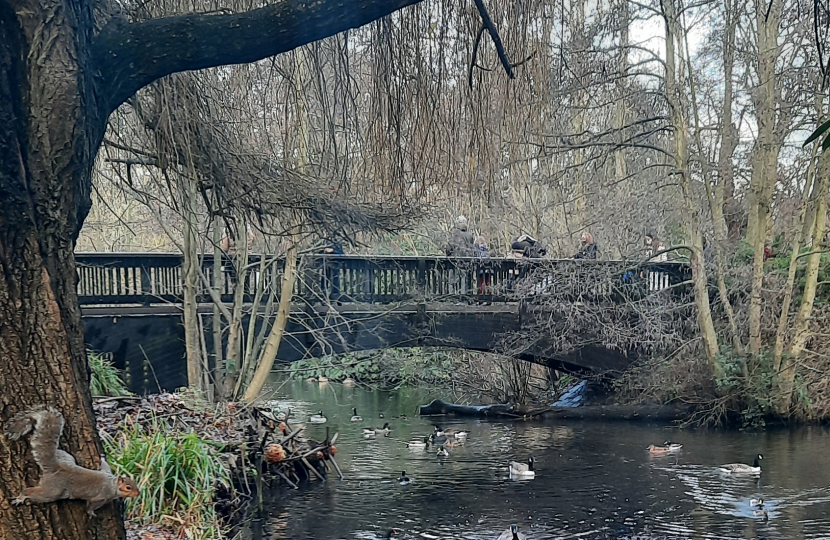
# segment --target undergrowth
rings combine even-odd
[[[127,516],[144,524],[159,524],[171,527],[182,537],[193,538],[217,539],[222,537],[222,529],[219,517],[214,507],[216,490],[220,487],[230,488],[231,482],[230,472],[220,459],[215,444],[202,440],[193,432],[182,434],[168,431],[161,422],[155,422],[152,431],[145,431],[139,425],[134,425],[116,438],[105,441],[108,459],[116,474],[127,474],[136,481],[140,492],[139,497],[127,500]]]
[[[110,396],[114,397],[131,395],[125,384],[118,369],[116,369],[111,359],[111,354],[103,353],[88,350],[87,355],[91,372],[90,383],[90,391],[93,396]]]

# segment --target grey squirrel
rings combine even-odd
[[[135,482],[126,476],[115,476],[102,455],[100,470],[87,469],[77,465],[73,456],[57,447],[64,427],[64,420],[60,413],[51,407],[39,407],[16,415],[9,423],[6,429],[6,434],[9,439],[16,440],[33,431],[30,443],[32,453],[42,472],[41,478],[37,486],[24,489],[23,493],[11,502],[17,506],[28,499],[36,503],[48,503],[63,499],[81,499],[87,501],[87,513],[94,518],[96,509],[119,497],[136,497],[139,493]]]

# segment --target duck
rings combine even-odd
[[[503,531],[497,540],[526,540],[526,535],[518,532],[518,528],[516,524],[512,524],[509,529]]]
[[[457,440],[461,441],[465,441],[470,432],[463,430],[443,430],[443,434],[450,438],[454,438]]]
[[[761,471],[760,462],[763,458],[762,454],[757,454],[754,460],[753,465],[749,465],[741,463],[734,463],[721,465],[718,470],[723,473],[730,474],[734,473],[741,474],[759,474]]]
[[[768,511],[764,508],[765,504],[764,499],[760,498],[761,499],[750,499],[750,506],[753,510],[753,517],[763,517],[766,522],[769,518]]]
[[[655,446],[653,443],[646,448],[651,456],[663,456],[667,455],[672,452],[668,447],[664,446]]]
[[[362,417],[357,414],[356,408],[352,408],[353,413],[352,417],[350,419],[351,422],[359,422],[363,420]]]
[[[765,503],[763,498],[759,498],[761,499],[751,499],[750,502],[750,506],[754,508],[755,509],[763,509]]]
[[[443,447],[445,446],[439,446],[439,449],[436,453],[437,457],[449,457],[449,452]]]
[[[433,433],[430,437],[431,444],[440,445],[446,444],[448,438],[447,438],[446,434],[442,431],[440,427],[436,425]]]
[[[310,423],[315,424],[322,424],[327,422],[327,418],[323,415],[323,411],[319,411],[318,414],[312,415],[310,418]]]
[[[383,435],[388,435],[389,431],[390,431],[388,422],[385,422],[382,428],[363,428],[363,434],[368,436]]]
[[[401,475],[398,479],[398,483],[402,485],[406,485],[410,483],[411,479],[406,475],[406,471],[401,471]]]
[[[429,446],[429,441],[428,437],[424,437],[422,441],[420,440],[413,440],[407,443],[406,444],[407,448],[414,449],[425,449]]]
[[[535,462],[535,458],[531,456],[528,459],[527,464],[520,463],[512,460],[509,464],[509,473],[511,477],[531,478],[535,478],[535,472],[534,468]]]

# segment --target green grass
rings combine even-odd
[[[91,351],[87,351],[88,359],[91,371],[90,391],[93,396],[125,396],[131,395],[123,380],[119,371],[115,367],[107,354]]]
[[[205,539],[222,538],[221,524],[214,508],[214,496],[218,486],[230,487],[230,473],[218,456],[215,445],[201,439],[193,432],[182,434],[170,432],[159,421],[150,433],[137,426],[133,426],[116,439],[105,441],[109,462],[118,474],[127,474],[135,480],[139,487],[140,497],[127,500],[127,513],[130,518],[145,523],[156,523],[171,526],[183,537]]]

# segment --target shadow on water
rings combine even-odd
[[[251,524],[248,536],[253,539],[380,539],[393,526],[403,533],[395,538],[460,539],[494,539],[513,522],[532,539],[562,538],[659,539],[809,539],[830,538],[830,471],[825,467],[830,431],[819,426],[754,433],[673,430],[662,426],[627,423],[575,422],[510,422],[439,419],[441,427],[471,431],[465,445],[451,449],[449,458],[438,458],[433,450],[409,450],[404,443],[430,434],[435,419],[417,417],[417,406],[439,395],[424,389],[404,389],[394,392],[373,392],[331,384],[288,382],[279,393],[280,402],[292,408],[294,418],[304,421],[321,407],[329,421],[324,426],[306,424],[309,437],[321,439],[327,426],[339,433],[337,458],[347,479],[341,482],[334,476],[327,483],[313,482],[296,491],[278,489],[266,495],[265,512]],[[750,461],[757,452],[764,455],[762,476],[731,477],[717,473],[717,464]],[[536,479],[519,481],[509,479],[508,460],[526,461],[531,454],[536,458]],[[685,444],[679,455],[651,458],[644,448],[651,443],[659,444],[668,439]],[[361,428],[381,425],[390,421],[390,436],[364,439]],[[755,513],[749,501],[763,498],[769,519]],[[350,423],[351,407],[356,407],[364,422]],[[404,470],[413,482],[402,486],[396,480]]]

